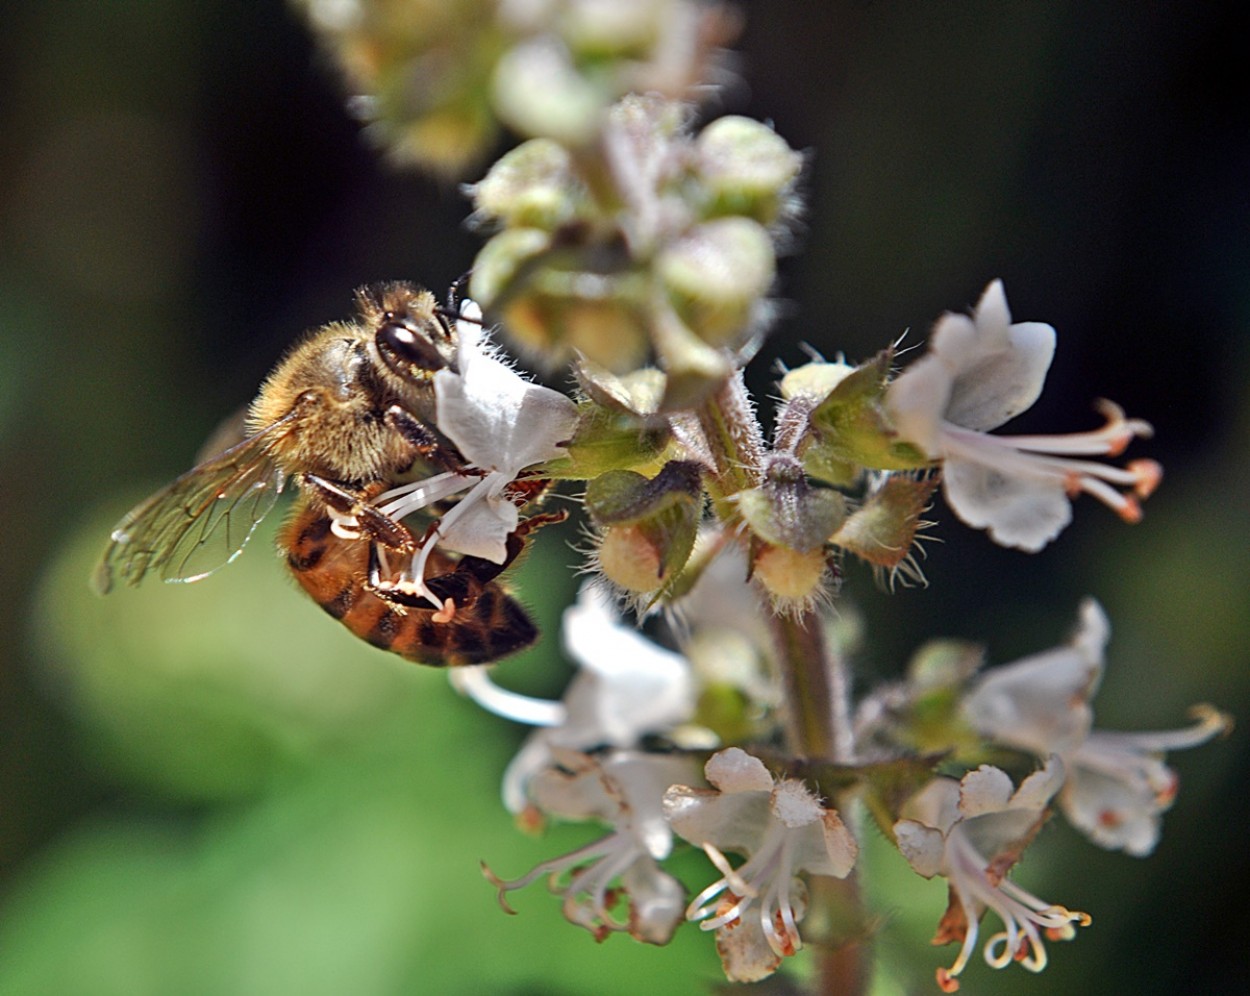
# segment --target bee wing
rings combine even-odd
[[[168,582],[197,581],[235,559],[259,523],[272,508],[287,481],[274,456],[279,443],[292,427],[293,413],[191,469],[128,513],[117,525],[94,577],[95,588],[102,593],[110,591],[117,579],[133,587],[147,574],[158,572]]]

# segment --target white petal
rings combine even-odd
[[[577,603],[563,613],[563,638],[567,653],[581,664],[581,670],[570,685],[564,700],[569,716],[568,728],[558,735],[563,739],[571,736],[587,741],[577,746],[588,747],[600,742],[622,747],[633,746],[644,733],[664,731],[688,720],[693,713],[695,694],[693,678],[684,657],[653,644],[635,629],[618,624],[605,596],[592,585],[583,585]]]
[[[762,761],[739,748],[733,747],[721,751],[709,758],[705,768],[707,780],[721,790],[728,793],[751,792],[772,792],[774,781]]]
[[[1010,327],[1008,348],[980,354],[974,361],[966,364],[955,379],[946,413],[947,421],[966,428],[982,431],[992,430],[1030,407],[1040,394],[1054,353],[1055,331],[1051,326],[1040,323],[1023,323]]]
[[[506,542],[510,534],[516,530],[519,520],[518,508],[503,498],[489,498],[479,489],[487,482],[480,482],[439,525],[438,540],[440,546],[453,551],[486,559],[494,563],[503,563],[507,556]]]
[[[895,823],[894,828],[895,837],[900,851],[916,872],[926,878],[931,878],[941,872],[945,858],[945,839],[941,831],[914,820],[904,819]]]
[[[820,822],[824,810],[817,797],[799,781],[787,779],[780,782],[772,792],[771,809],[775,818],[786,827],[792,829]]]
[[[1054,352],[1055,332],[1051,326],[1034,322],[1012,325],[1001,280],[994,280],[984,291],[972,318],[948,313],[939,320],[931,338],[930,353],[941,358],[953,381],[945,411],[946,420],[962,427],[983,431],[995,428],[1032,405],[1039,395]]]
[[[463,342],[460,374],[444,369],[435,374],[436,422],[440,430],[457,446],[470,465],[485,469],[506,471],[511,478],[523,468],[560,456],[559,443],[570,439],[576,424],[576,406],[559,392],[528,382],[503,362],[484,352],[465,351]]]
[[[947,460],[943,470],[943,488],[948,503],[962,521],[974,528],[987,529],[992,539],[1000,545],[1035,552],[1054,539],[1071,520],[1071,505],[1060,478],[1046,480],[1032,477],[1007,476],[989,466],[962,460]]]
[[[1103,670],[1102,652],[1110,631],[1105,617],[1095,602],[1086,599],[1081,608],[1081,626],[1069,645],[1035,655],[983,673],[963,702],[964,714],[981,734],[1000,743],[1028,750],[1041,757],[1076,750],[1089,734],[1094,714],[1089,705]]]
[[[979,768],[965,775],[960,783],[960,809],[965,818],[972,818],[986,813],[997,812],[1007,808],[1015,787],[1010,777],[999,768],[989,765],[981,765]]]
[[[939,440],[939,428],[949,402],[954,379],[951,369],[934,354],[929,354],[913,363],[887,387],[886,404],[894,427],[902,438],[918,446],[929,456],[936,459],[941,456]]]

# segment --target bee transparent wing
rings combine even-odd
[[[199,580],[233,560],[275,503],[285,484],[285,477],[274,456],[281,439],[290,431],[292,416],[287,416],[212,458],[200,464],[136,507],[117,524],[94,579],[96,589],[105,594],[119,581],[132,586],[149,574],[157,573],[168,582],[187,582]]]

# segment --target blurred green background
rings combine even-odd
[[[559,920],[558,903],[536,886],[516,899],[519,917],[502,916],[477,861],[508,877],[592,838],[592,827],[556,828],[541,840],[520,836],[497,800],[498,778],[522,733],[458,700],[442,678],[363,646],[292,589],[263,535],[230,570],[193,587],[155,585],[96,600],[85,580],[114,520],[136,500],[183,470],[214,425],[246,399],[297,332],[347,314],[353,286],[404,277],[442,289],[468,267],[479,240],[462,226],[467,204],[453,186],[388,171],[364,144],[302,26],[278,0],[8,3],[0,14],[0,495],[3,512],[0,677],[0,994],[691,993],[719,975],[711,941],[689,927],[664,951],[612,937],[604,946]],[[1104,728],[1179,726],[1190,703],[1208,700],[1250,722],[1250,407],[1250,98],[1217,81],[1244,61],[1244,4],[920,0],[815,4],[754,0],[739,51],[746,84],[724,95],[723,108],[769,119],[794,146],[812,149],[800,250],[783,264],[784,317],[755,367],[755,387],[767,394],[772,359],[800,362],[799,342],[862,359],[909,328],[914,343],[942,310],[971,306],[989,278],[1003,277],[1016,318],[1054,323],[1060,344],[1046,393],[1021,430],[1075,430],[1096,423],[1089,402],[1104,394],[1157,426],[1157,438],[1139,450],[1163,460],[1168,476],[1139,527],[1127,528],[1087,497],[1063,537],[1035,558],[997,549],[937,507],[944,543],[929,545],[928,589],[882,595],[852,566],[848,591],[870,622],[863,683],[898,673],[911,649],[932,634],[984,639],[996,663],[1054,644],[1070,627],[1081,595],[1102,599],[1115,628],[1098,714]],[[1144,861],[1099,851],[1053,820],[1019,873],[1035,892],[1095,916],[1072,945],[1053,945],[1046,975],[970,967],[963,992],[1246,992],[1250,749],[1244,732],[1174,759],[1183,784],[1156,855]],[[954,954],[926,946],[945,896],[904,871],[897,854],[873,853],[869,879],[883,895],[882,992],[932,992],[932,970]],[[575,557],[557,537],[543,535],[519,582],[549,632],[538,650],[499,669],[502,682],[554,695],[568,675],[553,634]],[[693,887],[710,878],[698,861],[678,866]]]

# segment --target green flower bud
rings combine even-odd
[[[615,94],[605,92],[595,85],[572,64],[568,50],[554,37],[540,36],[515,46],[501,57],[496,67],[492,90],[495,109],[502,120],[524,135],[547,136],[571,145],[583,145],[596,134],[605,108]]]
[[[583,254],[577,246],[553,248],[549,233],[533,228],[512,228],[495,235],[479,252],[470,283],[470,295],[504,324],[504,330],[520,349],[551,367],[561,363],[576,350],[610,369],[630,369],[640,365],[648,349],[648,318],[637,301],[645,294],[645,276],[625,268],[612,272],[590,272],[581,268]]]
[[[534,228],[553,231],[574,217],[584,207],[585,191],[572,169],[570,155],[564,147],[548,139],[535,139],[524,143],[506,154],[494,164],[483,179],[468,189],[478,214],[500,221],[506,227]]]
[[[585,503],[592,520],[603,531],[604,543],[598,554],[599,565],[611,580],[633,591],[654,591],[679,574],[693,550],[702,503],[699,466],[690,462],[670,461],[653,479],[629,470],[608,471],[589,483]]]
[[[698,337],[712,345],[725,345],[740,341],[758,320],[764,296],[772,284],[776,272],[772,240],[761,225],[746,218],[731,217],[718,219],[699,225],[661,251],[655,262],[656,272],[678,316]]]
[[[846,518],[845,500],[840,492],[829,489],[811,487],[797,463],[781,455],[773,455],[763,485],[740,492],[737,496],[739,512],[755,535],[769,544],[786,547],[802,552],[819,551]]]
[[[753,576],[773,598],[774,603],[779,611],[795,610],[805,611],[824,591],[828,569],[827,560],[823,550],[800,551],[789,547],[763,544],[752,560]]]
[[[596,404],[613,412],[645,418],[660,411],[667,378],[662,371],[650,367],[632,371],[619,376],[584,357],[580,357],[573,363],[573,371],[583,392]]]
[[[783,214],[794,182],[802,167],[803,156],[794,150],[768,125],[742,116],[726,116],[712,122],[701,132],[696,141],[697,162],[696,169],[710,199],[704,210],[708,216],[742,215],[766,225],[773,223]]]
[[[643,470],[651,468],[657,472],[670,439],[668,423],[663,419],[645,420],[603,408],[590,400],[579,405],[579,421],[574,437],[563,447],[566,455],[541,467],[542,476],[556,479],[591,480],[610,470],[624,469]]]

